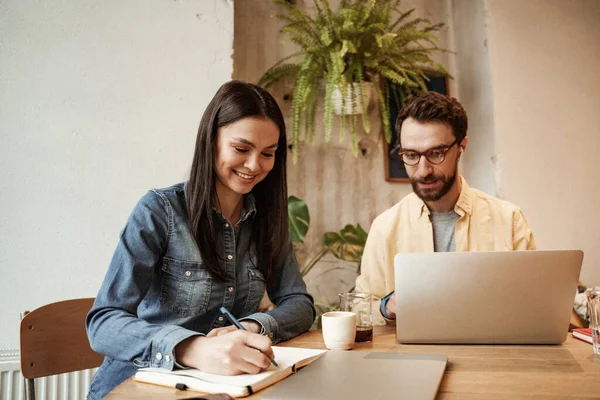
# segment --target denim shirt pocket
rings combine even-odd
[[[248,295],[245,307],[245,310],[249,313],[253,313],[257,311],[265,292],[266,284],[265,280],[262,273],[252,264],[250,262],[247,266],[249,288]]]
[[[170,311],[182,317],[188,317],[194,315],[203,314],[207,311],[210,299],[212,283],[212,279],[208,271],[202,267],[201,263],[182,261],[167,257],[164,257],[162,267],[162,277],[160,297],[160,302]]]

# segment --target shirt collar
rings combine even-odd
[[[255,214],[256,214],[256,204],[254,195],[252,193],[248,193],[248,194],[244,196],[244,203],[242,213],[239,222],[243,222]]]
[[[239,219],[236,225],[241,223],[245,221],[251,217],[256,213],[256,207],[254,195],[251,193],[247,193],[244,197],[243,203],[244,202],[242,211]],[[224,220],[225,219],[220,211],[219,212],[215,206],[213,209],[214,213]]]
[[[461,216],[465,214],[465,213],[471,215],[472,213],[472,205],[473,201],[472,196],[472,192],[470,189],[470,187],[466,181],[462,176],[458,176],[461,180],[462,185],[460,194],[454,209]],[[462,212],[459,211],[462,210]]]
[[[238,223],[243,222],[255,214],[256,214],[256,203],[254,195],[252,193],[248,193],[248,194],[244,196],[244,202],[242,212]],[[189,181],[184,182],[184,194],[189,189],[187,189]],[[213,206],[213,211],[222,218],[222,214]]]
[[[456,205],[455,203],[454,211],[461,216],[467,214],[471,215],[472,211],[472,195],[470,189],[470,187],[466,181],[461,175],[457,178],[461,180],[461,191],[458,199]],[[424,202],[419,198],[420,203],[421,201],[420,217],[425,217],[429,218],[430,214],[430,211]]]

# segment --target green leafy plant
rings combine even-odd
[[[360,269],[360,263],[367,239],[367,233],[358,223],[356,226],[350,225],[346,225],[340,232],[328,232],[324,234],[323,241],[324,247],[309,260],[305,264],[301,271],[302,275],[305,276],[323,256],[330,252],[337,258],[345,261],[358,263]],[[328,304],[326,301],[316,301],[315,306],[317,310],[317,317],[313,325],[317,329],[321,329],[322,322],[321,317],[322,314],[329,311],[334,311],[338,309],[337,305]],[[354,288],[347,290],[351,292]]]
[[[304,201],[294,196],[288,196],[288,220],[290,236],[292,242],[303,243],[309,227],[310,221],[310,217],[307,205]]]
[[[330,252],[339,259],[360,264],[361,259],[367,239],[367,233],[358,223],[356,226],[350,225],[346,225],[340,232],[328,232],[323,235],[323,247],[314,255],[301,267],[300,272],[302,276],[306,276],[321,258]],[[294,243],[303,243],[310,225],[310,218],[308,207],[304,201],[294,196],[288,196],[288,216],[290,235]],[[329,304],[326,301],[315,299],[315,307],[317,311],[317,317],[313,325],[314,328],[321,329],[321,314],[330,311],[337,310],[337,306]],[[274,307],[267,299],[266,303],[270,303],[267,309]]]
[[[323,256],[330,252],[337,258],[345,261],[359,263],[363,253],[367,238],[367,232],[358,224],[355,226],[348,224],[340,232],[326,232],[323,237],[323,247],[305,263],[301,270],[302,276],[306,275]],[[304,201],[294,196],[288,196],[288,216],[289,230],[292,242],[297,243],[303,243],[310,225],[310,216],[308,207]]]
[[[335,257],[350,262],[360,263],[368,235],[366,231],[357,223],[356,227],[352,225],[347,225],[339,232],[328,232],[324,234],[323,242],[327,249],[333,253]]]
[[[419,91],[426,91],[427,73],[447,74],[442,65],[433,61],[430,57],[434,52],[447,51],[436,46],[438,39],[434,33],[442,28],[444,24],[431,24],[427,19],[411,17],[415,9],[404,12],[399,10],[400,0],[341,0],[339,8],[334,11],[327,0],[313,0],[317,15],[312,15],[283,0],[271,0],[286,8],[287,13],[275,15],[286,23],[281,31],[289,40],[299,46],[299,51],[281,60],[265,72],[258,83],[267,88],[286,77],[291,77],[295,80],[292,95],[292,156],[295,163],[301,130],[308,141],[312,142],[315,132],[315,116],[323,82],[325,87],[324,106],[325,140],[329,140],[332,133],[333,113],[333,94],[338,89],[342,99],[339,139],[343,141],[348,117],[354,155],[358,155],[357,117],[354,113],[346,116],[346,104],[352,103],[352,110],[361,108],[362,114],[362,124],[366,133],[370,132],[365,88],[362,82],[372,82],[376,93],[386,140],[391,138],[388,101],[389,95],[402,96]],[[389,80],[394,86],[394,94],[384,82]]]
[[[302,276],[306,275],[323,256],[330,252],[337,258],[349,262],[360,263],[365,246],[368,234],[359,224],[355,226],[348,224],[340,232],[325,232],[323,239],[323,248],[306,262],[302,269]]]

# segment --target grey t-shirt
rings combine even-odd
[[[452,252],[456,251],[455,236],[455,225],[460,216],[454,210],[444,213],[440,213],[430,212],[430,219],[432,223],[434,242],[434,252]],[[390,318],[385,311],[385,308],[387,301],[394,292],[393,292],[382,299],[380,309],[382,315],[386,318]]]
[[[434,246],[434,252],[452,252],[456,251],[455,236],[455,224],[460,216],[454,210],[444,213],[437,213],[433,212],[429,215],[433,226]]]

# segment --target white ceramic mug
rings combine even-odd
[[[347,350],[353,348],[356,332],[356,314],[352,312],[338,311],[324,313],[321,317],[322,319],[322,332],[325,344],[328,349],[335,350]]]

